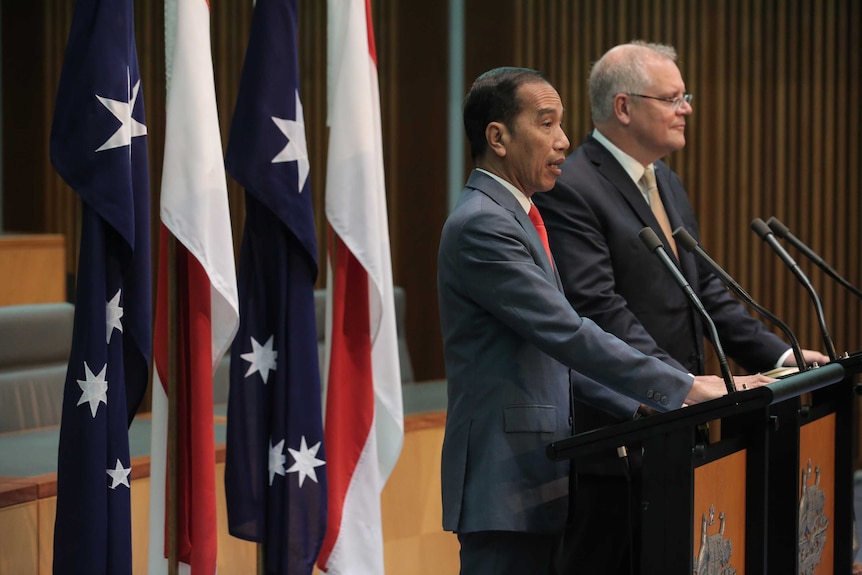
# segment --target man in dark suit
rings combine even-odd
[[[571,435],[570,369],[577,369],[578,390],[602,384],[656,410],[663,411],[725,394],[723,382],[715,376],[696,378],[629,347],[575,312],[564,296],[553,258],[540,237],[541,222],[531,213],[533,194],[550,190],[559,174],[569,142],[561,128],[562,106],[556,90],[534,70],[503,68],[486,72],[475,81],[464,103],[464,122],[475,166],[457,205],[443,227],[438,258],[438,294],[448,387],[448,408],[442,456],[443,528],[457,532],[461,546],[461,574],[551,574],[553,555],[566,520],[569,462],[553,462],[544,454],[548,444]]]
[[[595,130],[567,160],[554,189],[536,199],[547,226],[551,246],[568,299],[577,311],[644,353],[692,374],[704,373],[703,325],[685,296],[658,259],[639,241],[638,233],[646,226],[652,227],[699,297],[716,325],[724,351],[745,369],[753,373],[795,363],[789,346],[757,321],[694,256],[675,246],[670,231],[681,226],[698,239],[698,224],[680,179],[660,159],[685,145],[685,125],[692,108],[672,47],[636,42],[613,48],[594,64],[589,81],[591,108]],[[563,573],[635,573],[636,558],[621,552],[633,535],[636,516],[628,517],[631,501],[639,501],[636,478],[639,452],[630,449],[627,461],[608,454],[577,463],[577,497],[573,499]],[[575,425],[578,432],[635,417],[639,406],[629,399],[618,395],[606,399],[601,412],[579,403],[575,407]],[[805,349],[805,362],[828,362],[827,356]],[[628,472],[633,471],[634,481],[629,485]]]

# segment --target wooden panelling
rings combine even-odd
[[[442,378],[442,353],[436,309],[436,243],[447,210],[445,182],[446,103],[446,45],[447,5],[434,2],[403,11],[396,1],[373,2],[384,137],[384,152],[394,279],[408,291],[407,332],[415,350],[413,362],[417,379]],[[77,272],[79,227],[77,197],[54,172],[48,157],[48,142],[55,95],[72,14],[72,4],[64,0],[41,0],[30,9],[15,8],[17,29],[36,29],[44,45],[45,58],[38,52],[15,52],[14,65],[36,70],[27,90],[4,98],[7,105],[22,98],[25,109],[40,120],[26,122],[20,112],[12,126],[25,129],[38,147],[27,146],[26,157],[18,147],[4,147],[4,162],[20,168],[4,174],[5,227],[20,224],[21,230],[61,232],[68,238],[67,272]],[[300,0],[298,31],[301,95],[304,106],[315,221],[318,233],[320,271],[317,285],[325,286],[327,237],[324,200],[328,131],[326,125],[326,2]],[[158,203],[164,147],[165,96],[164,9],[161,2],[135,2],[136,36],[147,118],[151,195],[151,230],[154,270],[158,259]],[[252,16],[252,2],[210,1],[213,63],[222,142],[226,148]],[[235,254],[239,253],[245,217],[244,192],[237,182],[227,176]],[[44,195],[46,201],[14,192],[26,185]],[[6,91],[14,91],[12,84],[3,84]],[[4,32],[13,27],[4,19]],[[3,7],[19,3],[3,0]],[[33,124],[41,127],[37,134],[32,131]]]
[[[459,546],[455,535],[442,531],[442,511],[440,503],[440,463],[445,413],[434,412],[407,416],[405,420],[405,435],[402,453],[381,495],[382,524],[386,572],[408,575],[438,575],[458,572]],[[52,571],[54,522],[56,513],[56,484],[55,473],[32,478],[0,480],[0,575],[39,574],[49,575]],[[216,457],[218,538],[218,572],[222,575],[244,575],[255,572],[257,545],[231,536],[227,532],[227,515],[224,482],[224,445],[218,445]],[[149,457],[137,457],[132,462],[131,496],[133,543],[133,573],[146,574],[149,519]]]
[[[442,531],[442,510],[440,500],[440,454],[442,447],[444,418],[441,414],[411,415],[405,422],[405,446],[381,497],[381,508],[383,516],[384,556],[387,573],[408,573],[412,575],[456,574],[459,569],[459,546],[455,534]]]
[[[860,79],[862,75],[862,4],[845,0],[704,0],[471,0],[465,3],[465,85],[486,69],[501,65],[525,65],[543,70],[562,94],[566,111],[564,126],[575,148],[591,127],[586,84],[591,64],[610,46],[636,37],[675,45],[688,90],[695,95],[686,148],[667,159],[687,186],[700,221],[704,248],[765,306],[784,319],[807,347],[822,348],[821,334],[807,294],[769,248],[748,230],[752,218],[776,216],[854,285],[862,285],[860,265],[860,143]],[[417,379],[444,377],[436,303],[436,245],[448,207],[446,184],[446,108],[448,2],[405,3],[392,0],[373,0],[378,57],[386,176],[394,279],[408,290],[407,330]],[[53,102],[72,11],[68,0],[0,1],[3,9],[4,77],[17,79],[3,83],[3,142],[4,168],[4,227],[65,234],[68,248],[67,271],[74,273],[77,262],[78,231],[77,198],[57,177],[48,159],[48,139]],[[322,263],[327,241],[323,199],[326,157],[326,2],[299,0],[300,87],[305,111],[314,208]],[[135,2],[137,42],[146,103],[151,176],[153,245],[157,241],[159,188],[164,138],[164,19],[162,2]],[[213,57],[222,140],[226,145],[251,18],[252,2],[211,1]],[[854,351],[862,347],[862,303],[800,257],[800,264],[821,296],[828,326],[839,351]],[[244,219],[243,190],[228,178],[235,247],[239,247]],[[325,281],[325,265],[321,265],[318,287]]]
[[[60,74],[74,3],[57,1],[32,4],[40,7],[44,14],[37,17],[17,20],[14,27],[26,30],[37,30],[42,42],[42,57],[39,61],[41,80],[39,98],[32,101],[28,107],[39,106],[40,148],[44,153],[38,155],[32,154],[18,158],[10,157],[11,152],[4,146],[3,166],[15,166],[14,172],[4,168],[3,177],[3,194],[8,206],[9,196],[17,195],[15,182],[26,182],[29,187],[41,182],[40,194],[44,197],[40,227],[34,231],[64,234],[66,240],[65,267],[62,271],[72,273],[76,271],[80,237],[80,208],[78,198],[62,181],[54,170],[49,157],[49,141],[54,105],[53,101],[59,84]],[[7,210],[4,214],[4,228],[15,229],[15,213]],[[8,135],[16,132],[4,122],[3,141],[9,141]],[[30,59],[30,65],[36,67],[31,54],[15,52],[17,58]],[[4,36],[8,28],[8,21],[4,19]],[[11,2],[4,2],[2,8],[4,12]],[[4,89],[4,97],[15,90]],[[31,178],[34,172],[39,174],[38,179]],[[3,73],[5,78],[7,72],[4,67]],[[19,118],[14,113],[11,118]]]
[[[66,301],[65,238],[60,234],[18,234],[14,235],[0,235],[0,278],[4,278],[0,283],[0,305],[30,304],[60,302]]]
[[[800,427],[799,462],[800,514],[807,511],[807,516],[800,516],[800,522],[807,522],[803,525],[814,532],[807,535],[813,538],[816,531],[825,527],[826,532],[822,542],[820,561],[816,562],[818,575],[833,575],[835,533],[835,488],[836,466],[834,444],[835,446],[836,416],[832,414]],[[822,509],[816,507],[822,496]],[[825,519],[817,517],[822,513]],[[813,519],[820,519],[815,525]]]
[[[693,556],[696,564],[704,546],[708,554],[708,539],[720,533],[722,539],[731,541],[732,553],[729,562],[740,574],[744,573],[746,549],[746,450],[742,450],[694,469],[694,493],[692,525],[693,529]]]
[[[859,94],[862,75],[862,9],[858,3],[834,0],[688,2],[684,0],[540,1],[520,0],[512,28],[517,45],[514,63],[543,70],[561,93],[566,111],[565,127],[575,147],[591,127],[588,108],[587,79],[591,63],[613,45],[637,38],[675,45],[687,88],[695,97],[688,124],[686,148],[666,159],[686,184],[701,224],[702,244],[760,303],[784,319],[798,335],[804,347],[824,349],[822,333],[808,295],[781,261],[748,228],[753,218],[777,217],[854,285],[862,285],[860,262],[860,147]],[[826,322],[839,353],[862,347],[861,302],[788,246],[820,296],[826,315]]]
[[[742,0],[691,2],[684,0],[517,0],[512,26],[515,49],[513,64],[541,69],[560,91],[566,111],[564,126],[575,148],[591,128],[586,82],[591,64],[611,46],[637,38],[676,46],[687,90],[694,94],[694,113],[689,117],[686,148],[666,159],[686,184],[701,227],[702,246],[762,304],[784,320],[806,348],[826,349],[810,296],[778,257],[748,227],[753,218],[777,217],[854,286],[862,286],[862,209],[860,205],[862,125],[860,121],[860,84],[862,73],[862,5],[844,0],[766,0],[754,2]],[[827,326],[839,354],[862,348],[862,302],[785,244],[821,298]],[[717,373],[714,358],[707,364]]]
[[[46,229],[46,204],[50,199],[46,193],[46,180],[50,166],[48,162],[48,133],[50,123],[47,105],[54,93],[44,82],[48,72],[41,62],[47,56],[44,52],[45,43],[50,41],[50,34],[40,23],[43,17],[42,7],[39,2],[16,2],[4,1],[2,5],[2,53],[3,95],[2,99],[3,161],[3,231],[35,233],[55,230]],[[25,27],[21,23],[33,23]]]
[[[419,381],[443,377],[442,348],[437,309],[436,264],[439,234],[447,214],[446,146],[447,130],[447,12],[436,2],[406,3],[392,0],[373,3],[380,8],[375,14],[381,94],[384,158],[394,283],[405,288],[407,305],[405,320],[415,377]]]
[[[26,503],[0,509],[0,575],[33,574],[39,573],[38,502],[34,500]]]

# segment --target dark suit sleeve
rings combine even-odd
[[[697,270],[697,280],[693,286],[714,323],[726,355],[731,358],[748,372],[758,372],[772,369],[780,356],[789,349],[789,345],[773,333],[759,320],[752,316],[747,307],[728,290],[714,273],[699,258],[695,258]],[[668,173],[673,204],[672,209],[677,211],[687,231],[700,243],[699,227],[682,183],[677,176],[662,164],[661,170]],[[707,331],[704,337],[711,338]]]
[[[610,249],[605,237],[605,228],[600,214],[595,213],[581,195],[564,182],[559,181],[553,193],[537,194],[533,199],[539,205],[549,231],[549,239],[567,299],[582,316],[591,318],[605,330],[615,335],[646,355],[653,356],[682,371],[689,371],[657,344],[628,306],[626,299],[617,292]],[[581,401],[612,416],[616,420],[624,420],[632,417],[639,406],[629,399],[597,386],[590,381],[575,376],[572,381]],[[582,415],[585,422],[591,418]]]
[[[657,344],[629,307],[627,300],[618,293],[615,278],[614,263],[606,236],[609,227],[602,214],[595,212],[573,186],[560,179],[553,191],[534,199],[541,209],[547,227],[553,255],[558,266],[566,295],[572,305],[582,316],[589,317],[605,329],[647,355],[653,356],[683,371],[688,370]],[[595,173],[579,171],[579,187],[601,186]],[[643,278],[645,290],[650,279],[646,274]],[[632,241],[639,242],[635,232]],[[655,272],[666,273],[656,267]]]
[[[766,371],[773,368],[779,357],[790,348],[789,344],[767,329],[763,323],[751,315],[743,304],[728,292],[723,283],[701,263],[699,268],[701,280],[699,290],[705,308],[715,324],[725,353],[745,370],[752,373]]]
[[[663,411],[681,405],[691,386],[688,376],[632,349],[622,341],[606,333],[591,320],[579,317],[562,294],[549,280],[544,270],[537,265],[534,254],[526,248],[524,231],[511,216],[501,217],[498,210],[487,210],[450,225],[458,228],[457,233],[445,234],[441,243],[440,274],[465,289],[465,295],[479,304],[481,308],[521,337],[561,363],[589,378],[629,397],[627,402],[644,403]],[[469,343],[480,354],[501,346],[505,337],[493,330],[478,329]],[[656,387],[663,389],[664,400],[658,404],[646,392]],[[449,329],[443,321],[444,339]],[[448,237],[458,239],[451,246]]]

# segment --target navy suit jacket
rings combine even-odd
[[[669,255],[674,256],[669,244],[638,187],[608,150],[591,136],[565,161],[562,174],[553,190],[533,197],[544,218],[553,254],[562,279],[566,296],[578,312],[645,353],[694,374],[704,373],[703,325],[701,319],[658,258],[645,247],[639,238],[639,231],[649,225],[663,241]],[[719,279],[689,253],[679,247],[678,266],[715,323],[724,351],[745,369],[754,372],[770,369],[789,346],[748,313],[742,303],[730,295]],[[695,239],[699,239],[698,223],[681,181],[663,162],[656,162],[656,180],[672,229],[683,226]],[[589,425],[604,424],[631,416],[631,402],[618,396],[601,407],[615,416]]]
[[[445,530],[465,532],[500,530],[554,534],[565,526],[568,503],[569,462],[552,462],[546,455],[547,444],[571,435],[570,367],[577,370],[578,380],[600,382],[633,399],[662,411],[680,406],[691,386],[691,376],[639,352],[599,328],[593,321],[579,316],[564,297],[557,275],[528,216],[512,194],[489,175],[474,170],[457,205],[443,227],[438,257],[438,294],[448,388],[448,405],[442,456],[443,525]]]

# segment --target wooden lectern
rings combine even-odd
[[[776,425],[771,434],[769,454],[769,520],[768,541],[770,573],[796,573],[807,575],[850,574],[853,558],[852,541],[853,519],[853,380],[862,370],[862,352],[840,358],[837,362],[845,369],[845,378],[836,384],[828,385],[798,397],[790,397],[771,406],[770,413]],[[788,549],[796,549],[796,553],[781,552]]]
[[[640,538],[637,542],[642,575],[688,574],[708,575],[732,573],[754,575],[803,573],[793,565],[799,563],[800,503],[819,505],[823,498],[813,491],[798,491],[803,476],[795,471],[796,462],[810,454],[831,453],[831,460],[811,464],[819,467],[820,491],[830,482],[832,503],[827,523],[835,527],[825,538],[835,544],[825,559],[831,567],[817,573],[850,573],[852,486],[850,418],[842,411],[852,405],[852,382],[844,374],[859,362],[849,358],[790,376],[764,387],[733,393],[716,400],[580,434],[548,445],[548,457],[557,461],[624,446],[641,445],[643,452]],[[705,439],[704,427],[713,420],[721,420],[721,440],[710,444]],[[819,423],[809,436],[806,424]],[[814,486],[815,472],[804,478]],[[815,528],[823,525],[823,512]]]

